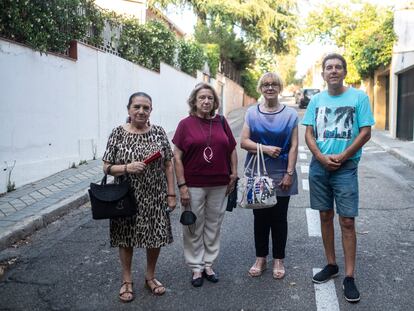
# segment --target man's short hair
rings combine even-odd
[[[329,53],[323,58],[322,63],[322,71],[324,71],[326,62],[331,59],[339,59],[342,63],[343,67],[346,73],[347,71],[347,63],[345,59],[341,54],[335,53]]]

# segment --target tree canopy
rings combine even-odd
[[[328,5],[324,5],[309,14],[305,35],[306,39],[310,42],[317,38],[323,41],[333,43],[344,50],[344,55],[349,64],[347,80],[348,83],[358,83],[363,78],[372,76],[375,70],[390,63],[392,56],[392,49],[396,38],[393,28],[393,11],[389,8],[379,7],[371,4],[350,5],[342,4],[336,6]]]
[[[164,7],[169,4],[174,4],[178,5],[189,4],[193,9],[199,20],[206,25],[209,21],[213,21],[219,18],[228,24],[239,29],[242,36],[249,42],[254,42],[275,53],[287,52],[297,32],[296,31],[297,18],[295,13],[296,5],[296,0],[228,0],[224,1],[220,0],[151,0],[147,3],[151,6],[159,5]]]
[[[284,78],[289,77],[290,81],[294,75],[294,62],[297,52],[295,37],[297,33],[297,21],[296,0],[163,0],[148,0],[149,7],[165,7],[169,4],[181,6],[187,5],[192,8],[198,19],[194,36],[197,41],[204,44],[212,44],[219,47],[221,64],[231,62],[241,74],[241,84],[250,96],[259,97],[255,89],[257,80],[264,71],[282,70]],[[283,58],[282,54],[291,56]]]

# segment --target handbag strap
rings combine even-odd
[[[261,176],[260,163],[261,159],[260,154],[261,148],[261,144],[259,143],[256,144],[257,160],[257,175],[255,176],[259,177]]]
[[[253,176],[254,168],[255,163],[256,155],[252,154],[252,155],[249,160],[244,170],[244,176],[247,176],[247,173],[250,168],[251,168],[251,176]],[[253,166],[252,164],[253,162]]]
[[[268,175],[265,163],[263,149],[263,147],[260,143],[260,152],[259,157],[260,155],[260,159],[262,162],[263,169],[263,173],[266,177]]]
[[[107,175],[110,174],[111,169],[114,164],[109,164],[105,172],[104,176],[101,181],[101,185],[106,185],[107,183]]]

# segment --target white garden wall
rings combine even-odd
[[[0,186],[8,170],[4,170],[16,160],[16,165],[12,173],[11,180],[18,186],[40,179],[67,168],[73,163],[78,164],[80,160],[88,160],[93,158],[95,145],[97,157],[101,157],[105,148],[107,138],[112,128],[124,122],[127,115],[126,106],[129,95],[137,91],[147,92],[153,99],[153,110],[150,122],[162,125],[167,132],[173,131],[181,118],[185,117],[188,112],[186,100],[193,87],[197,83],[196,79],[181,72],[165,64],[161,64],[160,73],[153,72],[111,54],[106,53],[78,43],[78,60],[74,61],[67,58],[51,55],[41,54],[26,47],[0,39]]]

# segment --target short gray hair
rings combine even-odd
[[[261,88],[263,84],[263,80],[268,77],[270,77],[275,83],[279,85],[280,89],[280,92],[282,92],[284,86],[283,85],[283,81],[279,75],[277,73],[273,72],[267,72],[263,74],[258,81],[257,88],[258,89],[256,89],[258,93],[261,93]]]

